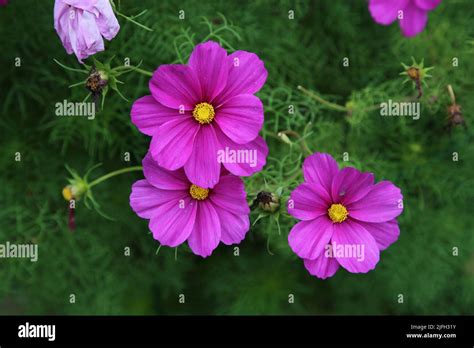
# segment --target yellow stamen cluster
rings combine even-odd
[[[332,204],[328,211],[329,218],[335,223],[340,223],[346,220],[349,214],[346,208],[341,204]]]
[[[74,199],[74,195],[73,195],[71,187],[69,185],[65,187],[64,187],[62,191],[63,198],[67,201]]]
[[[204,200],[207,198],[208,198],[209,193],[209,189],[203,188],[193,184],[190,187],[189,192],[192,198],[196,199],[197,200]]]
[[[204,102],[196,105],[193,111],[193,117],[201,124],[208,124],[212,122],[215,116],[215,112],[213,106],[208,103]]]

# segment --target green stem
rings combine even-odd
[[[116,14],[126,19],[136,25],[148,31],[153,32],[153,29],[150,28],[136,21],[130,17],[125,15],[121,13],[116,10]]]
[[[107,174],[101,177],[100,177],[89,184],[89,188],[90,188],[114,176],[129,172],[136,171],[142,171],[144,167],[140,166],[132,166],[134,167],[129,167],[114,171]]]
[[[135,68],[131,71],[136,71],[144,75],[152,77],[153,75],[153,73],[149,71],[139,68]]]
[[[339,111],[345,112],[349,112],[351,110],[350,109],[335,103],[330,102],[317,95],[311,91],[306,89],[301,86],[297,86],[298,90],[300,90],[305,94],[316,100],[329,108]]]
[[[53,58],[53,61],[60,66],[65,69],[70,71],[79,72],[87,74],[90,73],[87,70],[74,68],[69,67],[63,64],[57,60],[58,59]]]
[[[118,67],[113,70],[119,71],[125,69],[129,69],[128,71],[122,72],[121,73],[121,74],[130,72],[135,71],[147,76],[153,76],[153,72],[148,71],[134,66],[121,66],[123,67]]]

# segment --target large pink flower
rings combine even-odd
[[[191,182],[202,187],[212,187],[218,182],[222,163],[231,173],[241,176],[247,176],[263,168],[268,150],[266,143],[258,134],[263,124],[264,115],[262,102],[254,95],[263,85],[267,77],[267,72],[262,61],[255,54],[244,51],[237,51],[229,55],[219,44],[209,41],[195,46],[187,65],[161,65],[154,73],[149,85],[151,95],[140,98],[133,105],[131,112],[132,121],[142,133],[152,136],[150,152],[159,165],[169,170],[183,168]],[[256,160],[253,164],[245,160],[246,156],[229,160],[219,160],[219,154],[227,149],[236,152],[255,154]]]
[[[195,254],[205,257],[209,256],[221,241],[227,245],[240,243],[244,239],[249,227],[249,209],[242,180],[223,169],[218,183],[210,189],[200,187],[191,183],[187,178],[182,168],[172,172],[159,167],[149,153],[143,160],[143,169],[146,180],[140,180],[134,183],[130,197],[130,205],[140,218],[150,219],[149,227],[155,239],[165,246],[175,247],[187,241],[189,246]]]
[[[104,44],[103,37],[111,41],[119,31],[120,27],[112,8],[109,0],[56,0],[54,8],[54,26],[68,54],[74,53],[80,62],[91,55],[104,50]]]
[[[384,25],[389,25],[397,19],[399,19],[401,29],[404,36],[409,37],[415,36],[423,31],[428,19],[428,12],[435,9],[442,0],[369,0],[369,10],[374,20],[378,23]]]
[[[379,260],[379,253],[399,238],[399,230],[396,218],[403,210],[402,195],[400,189],[387,180],[374,184],[374,176],[370,173],[363,173],[352,167],[347,167],[339,170],[336,161],[328,154],[316,153],[305,159],[303,166],[305,182],[292,191],[288,206],[288,212],[297,219],[302,220],[293,227],[288,237],[290,246],[295,253],[304,260],[305,267],[313,275],[323,279],[333,276],[340,265],[351,273],[365,273],[375,268]]]

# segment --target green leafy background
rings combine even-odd
[[[126,57],[150,72],[161,64],[185,62],[195,44],[211,38],[222,43],[230,52],[237,49],[258,53],[269,72],[267,83],[258,94],[265,106],[265,124],[262,133],[271,148],[266,168],[246,181],[249,204],[258,191],[283,189],[283,200],[301,180],[302,148],[332,154],[342,166],[350,165],[375,174],[377,180],[389,179],[403,190],[405,210],[399,218],[401,233],[399,240],[382,253],[376,269],[366,274],[351,274],[342,269],[333,277],[324,281],[310,276],[288,246],[287,234],[296,221],[285,213],[284,203],[279,213],[257,219],[262,212],[256,209],[250,219],[255,223],[240,246],[240,256],[234,256],[234,246],[219,245],[211,257],[203,259],[192,254],[186,245],[175,250],[163,247],[156,256],[158,244],[149,232],[146,222],[132,213],[128,201],[131,184],[143,176],[138,172],[121,175],[94,187],[94,194],[105,213],[116,218],[112,222],[78,203],[76,232],[67,230],[67,203],[60,194],[68,179],[65,163],[82,173],[99,161],[104,164],[92,174],[93,178],[126,166],[139,165],[147,150],[150,139],[137,131],[129,116],[132,101],[148,93],[148,77],[134,72],[122,76],[121,92],[131,101],[126,102],[113,92],[108,94],[103,108],[94,119],[55,116],[55,102],[83,100],[88,91],[83,87],[67,88],[85,76],[59,67],[53,58],[71,67],[81,68],[75,57],[66,54],[53,27],[53,1],[11,0],[11,4],[0,10],[0,150],[0,242],[39,243],[39,261],[35,263],[24,259],[0,259],[0,314],[474,314],[473,162],[472,127],[474,59],[474,6],[470,0],[446,0],[431,14],[425,31],[414,39],[403,38],[397,24],[387,27],[376,25],[369,15],[366,1],[323,0],[319,1],[121,1],[120,10],[129,16],[148,9],[138,20],[154,29],[152,34],[120,18],[121,31],[96,58],[102,62],[115,55],[111,65],[121,65]],[[412,56],[435,68],[421,99],[422,118],[381,117],[378,108],[371,107],[389,99],[398,100],[416,95],[412,84],[403,84],[401,61],[409,64]],[[469,128],[456,127],[450,134],[445,128],[449,98],[445,86],[451,83]],[[298,84],[329,101],[351,107],[352,113],[334,111],[297,89]],[[123,152],[131,152],[131,162],[123,161]],[[343,57],[350,57],[350,67],[342,67]],[[292,144],[283,141],[278,132],[285,132]],[[178,302],[179,293],[187,296],[184,305]],[[69,294],[76,294],[76,304],[69,303]],[[14,67],[15,57],[21,57],[21,67]],[[124,247],[131,247],[131,256],[124,256]],[[22,154],[21,162],[14,161],[16,151]],[[185,11],[185,20],[178,19],[180,9]],[[343,153],[349,153],[350,162],[343,162]],[[287,18],[290,10],[295,11],[294,21]],[[452,58],[458,57],[459,67],[453,67]],[[289,105],[294,105],[295,114],[288,114]],[[398,294],[404,294],[404,303],[398,303]],[[459,161],[453,161],[453,152],[459,153]],[[459,255],[453,256],[453,247],[458,247]],[[293,293],[294,303],[287,301]]]

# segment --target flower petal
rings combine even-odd
[[[244,144],[238,144],[233,141],[222,132],[219,127],[215,127],[215,130],[220,146],[217,152],[222,154],[223,160],[221,160],[225,168],[229,170],[233,174],[239,176],[249,176],[262,170],[266,163],[266,157],[268,154],[268,146],[262,137],[258,136],[252,141]]]
[[[227,68],[227,51],[218,44],[218,43],[211,41],[196,45],[189,59],[188,66],[192,68],[199,79],[202,91],[202,101],[212,102],[217,95],[226,87],[228,73]]]
[[[97,22],[101,35],[108,40],[112,40],[117,34],[120,28],[119,22],[118,22],[113,10],[111,4],[109,0],[98,0],[94,6],[97,11],[98,9],[99,15],[97,19]]]
[[[384,250],[398,239],[400,232],[397,220],[393,218],[393,220],[381,223],[369,223],[360,221],[356,221],[365,228],[374,238],[380,250]]]
[[[73,52],[69,36],[69,14],[74,11],[68,5],[61,1],[55,1],[54,8],[54,27],[62,43],[68,54],[72,54]]]
[[[215,120],[221,129],[230,139],[239,144],[247,143],[255,139],[262,127],[264,118],[263,104],[258,97],[248,94],[242,94],[229,99],[221,106],[217,109]]]
[[[59,0],[62,2],[68,5],[85,11],[92,12],[94,11],[94,8],[98,0],[91,0],[87,1],[81,0]],[[58,2],[60,1],[55,1]]]
[[[217,159],[217,153],[219,145],[214,129],[212,125],[203,125],[205,126],[200,126],[195,138],[194,143],[193,150],[189,158],[184,167],[186,175],[193,184],[206,188],[211,188],[219,181],[220,169],[221,166]]]
[[[220,242],[221,234],[221,226],[219,216],[212,203],[206,200],[198,202],[196,221],[193,229],[188,239],[189,246],[194,253],[199,256],[206,257],[210,255]]]
[[[146,180],[138,180],[132,186],[132,191],[130,195],[130,205],[133,211],[141,218],[149,219],[155,214],[157,209],[162,205],[172,200],[177,200],[186,198],[188,192],[181,190],[165,190],[159,189],[153,186]]]
[[[333,222],[326,217],[328,216],[321,216],[313,220],[307,221],[302,221],[296,224],[291,230],[288,236],[289,245],[294,252],[300,257],[306,259],[315,259],[324,251],[325,245],[329,243],[333,233]]]
[[[322,215],[326,215],[331,200],[324,189],[319,185],[312,183],[302,183],[291,192],[287,205],[289,214],[298,219],[303,220],[312,220]]]
[[[147,135],[152,136],[156,133],[158,129],[162,124],[175,119],[182,119],[186,117],[191,117],[191,115],[188,111],[181,115],[178,110],[165,107],[159,103],[150,95],[137,99],[134,103],[131,110],[131,120],[140,131],[141,132]]]
[[[304,177],[306,182],[315,183],[321,185],[327,192],[328,196],[332,195],[331,194],[332,181],[338,172],[339,171],[337,162],[335,161],[333,157],[328,154],[322,153],[315,153],[315,154],[308,156],[305,160],[303,164],[303,171]]]
[[[334,230],[332,238],[332,256],[336,257],[339,264],[351,273],[366,273],[371,270],[374,269],[379,260],[380,251],[373,236],[362,226],[352,220],[347,220],[340,224],[334,224]]]
[[[350,204],[346,207],[351,218],[367,222],[385,222],[393,219],[400,215],[403,210],[403,197],[399,188],[388,181],[382,181],[374,185],[373,184],[371,191],[364,197],[358,201]]]
[[[185,174],[183,169],[179,169],[174,171],[167,170],[164,168],[159,166],[155,160],[154,160],[149,152],[145,157],[142,162],[144,175],[148,182],[152,185],[160,189],[167,190],[188,190],[191,185]]]
[[[394,22],[397,18],[400,10],[404,10],[409,0],[369,0],[369,10],[372,17],[376,23],[383,25],[388,25]]]
[[[334,203],[341,203],[346,205],[359,200],[365,196],[371,189],[374,182],[374,175],[370,173],[363,173],[352,167],[346,167],[339,171],[337,175],[334,178],[332,184],[332,198]]]
[[[221,240],[225,245],[237,244],[241,242],[245,237],[246,233],[249,231],[250,223],[248,214],[241,215],[239,214],[234,214],[225,209],[216,209],[220,218],[221,228]]]
[[[154,72],[149,84],[149,88],[153,96],[158,102],[167,107],[179,110],[193,110],[196,104],[200,102],[202,97],[201,92],[201,88],[199,80],[195,72],[188,66],[184,65],[175,64],[173,65],[162,65]]]
[[[194,144],[194,140],[200,128],[197,122],[190,118],[183,118],[169,121],[161,125],[156,133],[153,137],[150,146],[152,157],[159,163],[157,164],[169,170],[174,170],[182,167],[188,160],[193,150]]]
[[[72,49],[80,62],[91,55],[104,50],[104,43],[97,24],[95,16],[89,12],[79,10],[75,10],[73,18],[69,18],[69,36],[72,48]]]
[[[164,204],[157,208],[149,223],[149,227],[153,234],[153,237],[163,245],[173,247],[181,244],[188,239],[196,223],[196,217],[197,205],[195,201],[189,197],[182,199],[174,199]]]
[[[222,175],[218,183],[211,191],[210,200],[217,206],[227,210],[232,213],[242,215],[249,214],[250,210],[246,198],[246,194],[243,181],[239,177],[229,174],[227,175]]]
[[[244,51],[236,51],[227,57],[228,74],[229,74],[226,87],[218,97],[219,103],[220,104],[232,97],[241,94],[253,94],[259,91],[262,87],[267,79],[268,73],[265,68],[264,63],[256,54]]]
[[[441,2],[441,0],[415,0],[416,5],[420,8],[424,10],[429,11],[434,10]]]
[[[417,7],[413,2],[409,2],[405,9],[403,11],[403,19],[400,19],[400,27],[404,36],[408,37],[412,37],[418,34],[423,31],[428,19],[428,13],[424,10]]]
[[[315,276],[321,279],[325,279],[331,277],[336,273],[339,268],[339,264],[336,258],[326,256],[324,251],[320,256],[313,260],[304,259],[304,263],[305,267],[311,275]]]

